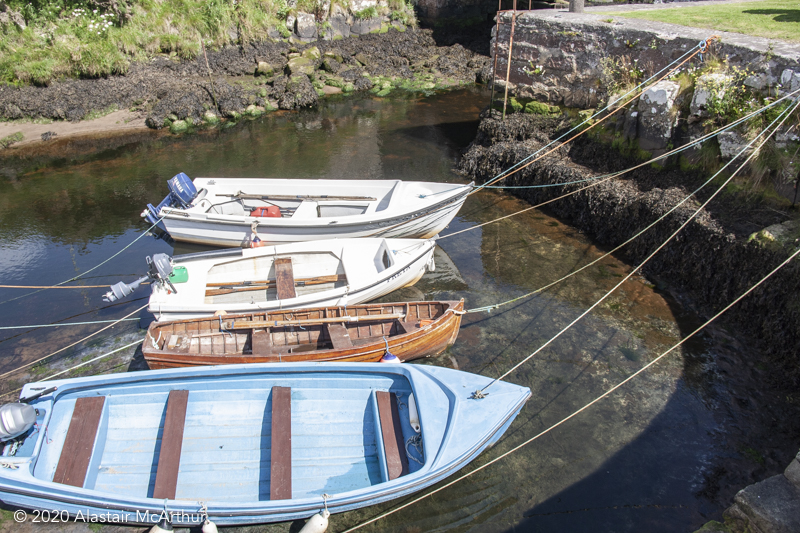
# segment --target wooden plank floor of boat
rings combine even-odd
[[[381,429],[389,478],[389,481],[409,473],[408,461],[406,457],[399,412],[395,394],[384,391],[376,391],[376,397],[378,405]]]
[[[53,478],[54,482],[77,487],[83,487],[85,480],[102,414],[105,401],[105,396],[77,398],[57,467]]]
[[[159,499],[174,499],[176,492],[185,422],[189,390],[174,390],[169,393],[166,413],[161,442],[155,484],[152,497]]]
[[[291,388],[275,386],[272,389],[271,449],[270,468],[270,500],[292,499],[292,465],[291,442]]]

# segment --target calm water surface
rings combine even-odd
[[[475,135],[478,114],[489,96],[481,91],[462,91],[426,98],[329,100],[321,110],[275,114],[230,128],[181,137],[149,133],[127,142],[103,140],[102,146],[61,141],[47,156],[5,161],[0,189],[0,284],[50,286],[90,269],[130,246],[82,279],[82,290],[0,290],[0,323],[7,326],[116,319],[130,313],[139,318],[149,290],[145,286],[115,306],[102,303],[103,286],[145,274],[145,255],[174,251],[171,245],[148,236],[133,242],[147,227],[138,216],[147,202],[157,203],[167,193],[166,180],[181,170],[190,176],[389,179],[465,182],[451,170],[460,153]],[[720,428],[714,416],[713,380],[709,368],[708,346],[696,345],[670,358],[596,406],[509,457],[467,479],[366,528],[371,531],[688,531],[721,514],[721,507],[697,495],[711,466],[723,453],[710,436]],[[634,277],[594,312],[507,379],[530,387],[534,394],[503,439],[460,473],[468,472],[555,423],[640,368],[678,340],[694,319],[660,294],[645,279]],[[532,291],[590,261],[602,253],[577,231],[538,211],[531,212],[439,241],[436,272],[427,274],[416,286],[398,291],[384,300],[466,298],[467,309],[492,304]],[[491,312],[466,315],[456,345],[446,353],[421,363],[443,365],[497,377],[551,337],[627,274],[631,267],[609,257],[552,290]],[[0,372],[5,372],[82,339],[100,325],[0,330]],[[142,336],[138,321],[124,323],[56,356],[56,363],[3,378],[2,392],[84,361]],[[525,208],[526,204],[502,193],[484,192],[471,197],[443,236]],[[330,531],[341,531],[405,500],[334,516]],[[92,373],[128,370],[131,351],[125,358],[90,362],[80,370]],[[278,524],[267,529],[296,531],[297,525]],[[194,251],[182,245],[175,252]]]

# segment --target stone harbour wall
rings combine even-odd
[[[646,79],[681,57],[714,34],[710,31],[642,20],[609,17],[601,14],[581,14],[548,10],[544,11],[519,11],[515,18],[510,68],[508,62],[513,12],[504,12],[499,15],[499,31],[493,30],[492,51],[496,87],[504,91],[508,75],[508,92],[516,97],[581,109],[598,108],[617,101],[622,94],[612,83],[614,78],[639,75],[638,80]],[[687,94],[678,82],[667,79],[650,88],[617,119],[617,128],[629,138],[638,138],[640,149],[657,152],[667,147],[674,136],[680,117],[692,124],[707,116],[707,105],[712,94],[722,92],[730,77],[722,72],[699,77],[693,89]],[[682,66],[689,71],[704,66],[702,61],[723,60],[727,67],[751,71],[744,82],[748,89],[765,95],[776,96],[800,89],[800,46],[721,32],[703,57],[696,56]],[[735,154],[741,146],[741,141],[733,131],[719,140],[723,157]],[[688,116],[681,117],[680,108],[688,110]]]

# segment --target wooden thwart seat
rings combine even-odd
[[[270,500],[292,499],[292,487],[291,432],[291,388],[275,386],[272,391],[271,442],[270,469]]]
[[[388,480],[392,480],[409,473],[409,471],[403,438],[399,412],[395,394],[384,391],[376,391],[376,396],[378,407],[383,442],[388,473]]]
[[[83,487],[91,458],[103,410],[105,396],[77,398],[57,467],[53,478],[54,482],[77,487]]]
[[[152,497],[158,499],[175,499],[185,421],[189,390],[172,390],[169,394],[165,419],[162,436],[154,489]]]
[[[270,330],[258,330],[254,329],[251,336],[251,353],[254,355],[269,355],[273,353],[273,347]]]
[[[330,323],[325,324],[331,341],[335,350],[352,348],[353,344],[347,329],[343,324]]]
[[[296,298],[295,283],[293,273],[292,262],[292,258],[279,258],[274,261],[275,272],[276,276],[277,294],[277,298],[280,300],[292,298]]]

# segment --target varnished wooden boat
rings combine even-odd
[[[402,361],[438,354],[454,343],[460,326],[464,303],[463,299],[459,301],[442,301],[371,304],[335,307],[326,307],[230,315],[192,319],[155,322],[150,325],[143,347],[144,356],[151,369],[245,363],[314,361],[361,362],[379,362],[384,355],[388,344],[389,351]]]

